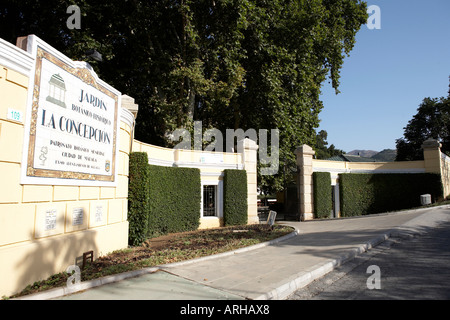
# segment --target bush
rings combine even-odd
[[[223,214],[225,226],[238,225],[243,225],[248,223],[248,214],[247,191],[247,174],[245,170],[228,169],[224,171],[224,210]]]
[[[331,214],[332,208],[332,199],[331,174],[328,172],[313,172],[313,185],[314,207],[314,212],[315,218],[329,218]]]
[[[440,174],[423,173],[425,174],[339,174],[340,188],[340,196],[341,216],[345,217],[379,213],[411,208],[420,206],[420,195],[430,193],[434,202],[443,195],[441,179]]]
[[[129,183],[128,206],[129,238],[129,245],[140,245],[146,238],[148,231],[149,196],[149,172],[148,157],[146,153],[142,152],[134,152],[130,154],[129,163]]]
[[[150,200],[148,224],[148,236],[151,237],[157,236],[162,234],[195,230],[199,228],[200,220],[201,187],[200,170],[195,168],[162,167],[160,166],[149,165],[149,196]]]

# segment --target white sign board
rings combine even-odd
[[[95,223],[101,223],[103,220],[103,206],[96,206],[95,209]]]
[[[53,52],[44,46],[36,45],[36,64],[33,85],[34,89],[30,101],[29,128],[26,154],[26,173],[22,183],[84,185],[115,185],[117,172],[116,163],[118,143],[118,115],[120,94],[100,81],[90,69],[79,67],[70,60],[64,61]]]
[[[44,229],[45,231],[54,230],[56,229],[56,223],[57,213],[55,209],[51,209],[53,210],[47,210],[45,216],[45,224]]]
[[[72,225],[74,226],[81,225],[83,224],[84,216],[84,212],[83,208],[76,208],[73,210],[72,217]]]

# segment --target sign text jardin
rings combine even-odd
[[[98,83],[87,68],[75,68],[63,62],[49,52],[38,46],[37,50],[29,141],[28,146],[27,165],[26,176],[32,177],[111,182],[115,181],[117,137],[118,105],[119,96]]]

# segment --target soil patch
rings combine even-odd
[[[273,229],[266,225],[246,225],[239,226],[168,234],[149,239],[140,246],[119,250],[98,258],[81,271],[81,282],[109,275],[191,259],[229,251],[272,240],[293,232],[293,227],[275,225]],[[20,293],[14,297],[21,296],[65,285],[69,276],[67,273],[63,272],[52,276],[44,281],[40,281],[28,286]]]

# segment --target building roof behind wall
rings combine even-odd
[[[325,160],[333,161],[337,161],[356,162],[377,162],[377,160],[372,158],[360,157],[362,156],[343,154],[345,155],[339,155],[329,158]]]

